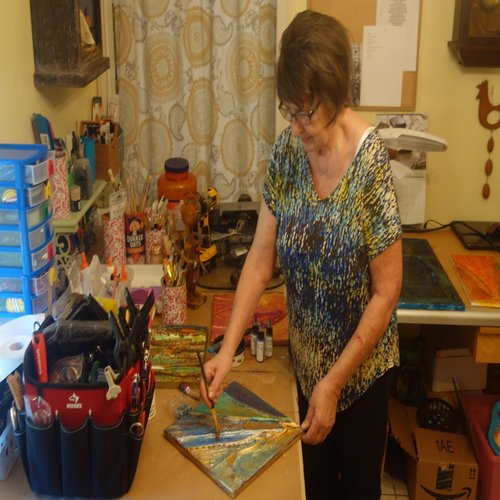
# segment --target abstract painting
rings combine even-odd
[[[221,429],[220,438],[216,438],[213,420],[209,408],[203,403],[196,407],[189,413],[181,416],[171,425],[164,430],[164,437],[173,444],[222,488],[225,492],[234,497],[279,457],[300,438],[301,432],[299,425],[278,411],[240,384],[233,382],[225,388],[223,394],[219,397],[215,406]]]
[[[472,305],[488,307],[500,307],[500,273],[498,261],[493,256],[485,255],[452,255],[453,262],[465,291]]]
[[[265,326],[270,319],[273,329],[273,341],[275,345],[288,345],[288,321],[286,311],[286,300],[283,293],[264,293],[261,297],[257,306],[254,316],[257,322],[263,321]],[[213,295],[212,308],[211,341],[213,342],[220,335],[224,334],[227,327],[233,306],[234,297],[234,293],[218,293]],[[252,323],[247,326],[251,327]]]
[[[464,310],[465,306],[427,240],[414,238],[402,238],[403,250],[403,280],[402,289],[398,303],[398,307],[408,309],[443,310]]]
[[[198,384],[200,372],[197,356],[197,352],[205,352],[208,334],[208,327],[193,325],[160,325],[152,327],[151,332],[150,358],[155,374],[156,386],[160,388],[177,388],[180,382],[185,382],[189,384]]]

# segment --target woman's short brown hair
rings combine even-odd
[[[301,109],[306,105],[311,105],[315,99],[319,99],[323,103],[337,112],[349,104],[351,99],[351,84],[352,50],[349,36],[347,31],[341,23],[333,17],[310,10],[306,10],[296,15],[284,32],[281,39],[280,50],[277,66],[277,90],[279,101],[294,103]]]

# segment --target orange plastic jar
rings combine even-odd
[[[180,202],[188,193],[197,191],[197,180],[195,175],[189,171],[189,164],[188,160],[180,157],[174,157],[166,160],[164,164],[165,172],[157,179],[157,190],[158,200],[162,197],[168,201],[167,206],[171,213],[172,231],[174,239],[182,239],[185,226],[179,208]]]
[[[166,159],[164,166],[165,172],[157,179],[157,188],[158,198],[159,200],[162,196],[171,203],[178,203],[188,192],[197,192],[197,180],[195,175],[189,171],[189,163],[187,159],[177,157]]]

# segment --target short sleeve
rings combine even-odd
[[[365,173],[366,177],[363,207],[363,229],[367,255],[371,260],[401,237],[402,232],[400,216],[388,154],[378,135],[374,134],[374,140],[370,142],[364,153],[366,165]]]

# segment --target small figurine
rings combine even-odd
[[[195,309],[201,306],[206,300],[206,295],[198,291],[197,287],[201,274],[200,247],[199,242],[196,236],[196,231],[200,216],[199,193],[191,193],[185,197],[181,204],[180,209],[181,215],[186,228],[186,234],[182,253],[182,257],[185,263],[185,270],[187,294],[187,304],[189,308]]]

